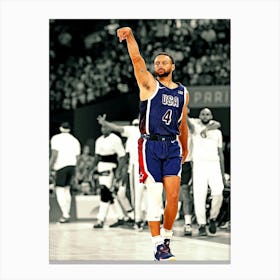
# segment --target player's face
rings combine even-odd
[[[109,135],[111,131],[108,127],[104,126],[102,126],[101,129],[101,131],[104,136],[108,136]]]
[[[174,68],[174,63],[173,65],[171,59],[169,56],[163,55],[158,55],[155,60],[154,63],[154,68],[155,74],[159,77],[166,77],[171,73],[173,72]]]
[[[203,110],[200,113],[199,117],[202,122],[202,123],[206,124],[209,123],[209,122],[212,118],[212,114],[210,110],[205,110],[207,109]]]

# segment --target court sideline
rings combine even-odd
[[[140,232],[127,228],[110,228],[106,226],[102,229],[92,229],[93,221],[77,221],[70,223],[63,224],[55,223],[49,223],[49,260],[50,264],[58,264],[109,263],[150,263],[154,265],[152,248],[148,229]],[[197,237],[197,229],[194,228],[193,237],[184,237],[181,222],[177,221],[174,226],[174,237],[172,241],[172,251],[176,256],[177,261],[171,263],[230,263],[230,232],[218,230],[215,236],[201,237]]]

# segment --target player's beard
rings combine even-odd
[[[211,121],[209,120],[201,120],[201,122],[205,125],[206,125]]]
[[[155,71],[155,74],[158,76],[156,77],[161,77],[159,78],[164,77],[170,76],[169,75],[171,72],[171,70],[168,71],[165,71],[161,74],[159,74],[159,73]]]

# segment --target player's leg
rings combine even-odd
[[[209,226],[209,230],[212,234],[216,233],[216,219],[219,214],[221,206],[222,206],[223,198],[223,190],[224,188],[222,176],[219,162],[214,162],[209,164],[209,184],[211,191],[211,198],[212,196],[211,205],[210,215]]]
[[[68,204],[67,199],[68,201],[67,194],[67,190],[65,190],[65,188],[67,184],[67,169],[65,166],[64,168],[57,170],[56,175],[56,189],[55,187],[57,201],[59,206],[62,213],[62,217],[60,218],[59,222],[63,223],[68,222],[70,218],[70,214],[68,208]]]
[[[71,180],[74,178],[75,172],[75,167],[73,166],[67,166],[66,169],[67,174],[66,183],[65,183],[66,185],[64,189],[65,193],[66,203],[66,210],[68,214],[69,218],[70,217],[71,203],[72,198],[70,189],[73,181]]]
[[[175,219],[177,213],[179,196],[180,186],[180,177],[178,176],[165,176],[163,179],[163,183],[166,195],[166,202],[164,212],[164,221],[163,225],[166,230],[172,230],[172,229]]]
[[[155,260],[161,261],[166,260],[173,258],[168,249],[164,243],[164,239],[160,234],[160,224],[162,204],[162,199],[163,187],[162,180],[161,161],[157,157],[156,153],[157,145],[161,145],[161,143],[150,141],[140,138],[138,142],[139,159],[140,181],[141,183],[145,183],[147,195],[147,219],[149,224],[149,228],[154,249],[154,254]]]
[[[160,143],[153,141],[149,141],[145,139],[141,138],[138,141],[138,155],[139,163],[140,179],[140,183],[145,183],[147,191],[147,218],[152,239],[155,237],[160,236],[160,220],[161,216],[162,196],[163,189],[162,180],[161,163],[156,154],[157,147]]]
[[[181,185],[180,192],[180,198],[182,202],[182,205],[184,217],[184,235],[189,236],[193,235],[192,234],[192,226],[193,198],[191,192],[191,186],[190,182],[192,179],[192,170],[191,163],[189,162],[185,162],[182,167]]]
[[[93,228],[103,228],[103,226],[109,210],[110,204],[113,200],[112,194],[110,190],[108,189],[111,187],[113,180],[113,170],[111,169],[108,170],[98,169],[103,171],[99,171],[98,179],[100,188],[100,203],[98,212],[97,217],[97,223],[93,225]],[[102,162],[99,162],[98,168],[102,168]]]
[[[129,178],[130,195],[131,206],[135,209],[135,187],[136,185],[134,184],[135,180],[135,167],[133,163],[129,162],[128,170]],[[140,180],[139,179],[139,175],[138,172],[140,171],[136,170],[137,171],[137,175],[136,179]]]
[[[167,247],[169,252],[174,260],[176,258],[171,253],[169,245],[173,234],[172,230],[173,226],[176,216],[178,208],[178,203],[180,191],[181,175],[182,168],[181,163],[181,155],[180,147],[177,141],[173,142],[164,144],[168,151],[162,167],[163,179],[163,183],[165,191],[165,198],[166,198],[164,211],[163,226],[161,231],[161,235],[164,239],[164,243]]]
[[[159,261],[176,260],[174,256],[170,251],[169,245],[172,234],[172,230],[164,231],[160,230],[160,223],[162,204],[162,198],[163,184],[158,182],[154,182],[148,177],[145,183],[147,190],[147,218],[151,235],[153,246],[154,244],[154,252],[155,260]],[[176,213],[176,208],[175,211],[175,217],[173,213],[173,220],[175,219]]]
[[[133,163],[133,183],[132,181],[134,192],[134,205],[135,223],[134,228],[140,231],[144,229],[144,221],[145,219],[143,214],[144,210],[146,213],[146,207],[144,207],[144,195],[145,187],[144,183],[140,183],[139,180],[139,166],[138,161]]]
[[[194,162],[193,165],[193,188],[194,208],[197,222],[199,226],[199,235],[201,236],[205,236],[207,235],[206,228],[206,202],[208,186],[207,174],[207,167],[204,163],[198,162]]]

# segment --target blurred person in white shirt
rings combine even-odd
[[[125,151],[120,137],[113,133],[111,129],[106,126],[102,125],[101,128],[102,135],[96,139],[95,146],[95,154],[94,165],[98,174],[98,178],[100,189],[100,201],[99,210],[97,216],[98,222],[92,226],[94,229],[103,228],[109,209],[109,207],[113,207],[113,211],[118,217],[116,222],[110,225],[110,227],[114,227],[125,224],[124,216],[125,216],[124,210],[117,198],[116,200],[114,191],[118,181],[122,180],[122,170],[126,162]]]
[[[187,118],[189,129],[192,135],[193,145],[192,155],[193,165],[193,191],[195,215],[199,226],[199,236],[207,236],[206,225],[207,224],[206,217],[206,200],[209,186],[211,190],[211,205],[209,225],[208,231],[212,234],[216,234],[216,219],[219,213],[223,199],[223,192],[225,179],[224,178],[224,167],[223,142],[222,132],[218,129],[209,129],[209,127],[213,122],[213,116],[211,110],[207,108],[205,108],[200,111],[199,118]]]
[[[58,222],[63,223],[69,222],[70,218],[71,200],[71,195],[70,191],[72,180],[74,176],[77,159],[81,152],[81,146],[79,140],[70,133],[71,129],[69,122],[63,122],[59,128],[60,133],[55,135],[51,138],[51,157],[49,163],[49,167],[50,171],[55,170],[55,189],[56,193],[57,201],[62,213],[62,216]]]
[[[131,203],[134,208],[135,223],[134,228],[138,230],[143,230],[145,223],[146,217],[146,196],[145,185],[139,182],[139,173],[138,150],[138,139],[140,138],[139,123],[139,119],[134,119],[130,125],[120,126],[106,120],[106,116],[105,114],[102,116],[98,116],[98,120],[100,124],[107,126],[114,131],[119,132],[122,136],[127,138],[125,146],[125,150],[129,157],[129,161],[128,168],[130,188],[131,199]]]

